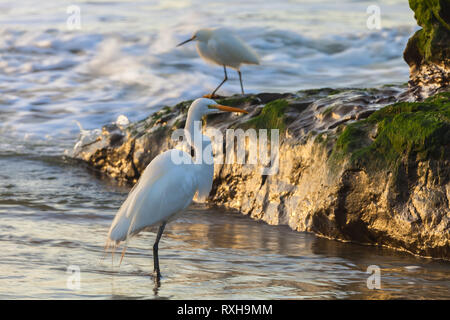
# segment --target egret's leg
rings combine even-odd
[[[158,282],[161,277],[159,265],[158,249],[158,245],[164,230],[166,223],[167,222],[163,222],[159,228],[155,242],[153,246],[154,269],[154,273],[155,279]]]
[[[216,95],[215,94],[220,87],[228,80],[226,68],[226,66],[224,66],[224,78],[223,80],[215,90],[211,93],[210,98],[212,98]]]
[[[239,75],[240,84],[241,86],[241,91],[243,95],[244,93],[244,92],[242,80],[242,76],[240,70],[237,71]]]

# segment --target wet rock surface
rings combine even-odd
[[[277,174],[263,175],[261,169],[265,164],[216,164],[213,187],[207,202],[236,209],[246,215],[273,225],[286,224],[295,230],[311,232],[327,238],[365,244],[386,246],[424,256],[450,259],[450,96],[445,94],[421,103],[397,102],[405,97],[403,87],[385,86],[374,89],[328,89],[308,90],[285,94],[271,93],[229,97],[215,100],[222,104],[246,109],[250,114],[242,115],[226,113],[208,116],[204,122],[204,129],[213,128],[223,132],[227,129],[280,129],[279,168]],[[166,107],[141,121],[124,126],[113,124],[104,127],[96,139],[77,148],[72,156],[87,162],[93,168],[119,180],[135,183],[149,162],[158,154],[177,145],[171,138],[172,131],[184,127],[187,110],[191,101],[186,101],[172,107]]]
[[[406,48],[404,52],[404,58],[410,67],[410,91],[418,99],[425,98],[440,91],[443,88],[450,86],[450,0],[434,0],[430,1],[416,0],[409,0],[410,7],[414,11],[417,22],[422,29],[418,30],[409,40]]]

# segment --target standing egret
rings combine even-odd
[[[118,211],[113,221],[108,234],[107,247],[115,247],[121,242],[127,240],[141,231],[153,226],[160,226],[153,247],[154,269],[153,273],[156,281],[159,282],[160,276],[158,253],[158,245],[167,222],[173,219],[190,205],[196,192],[199,199],[205,199],[209,194],[212,184],[215,164],[193,159],[190,154],[178,149],[171,149],[155,157],[146,168],[138,182]],[[220,111],[248,113],[246,110],[220,105],[213,100],[201,98],[194,101],[189,109],[185,126],[186,137],[195,151],[195,158],[201,154],[203,160],[209,156],[209,162],[213,159],[212,149],[207,147],[211,145],[211,141],[207,136],[203,136],[200,124],[203,115]],[[203,146],[197,146],[192,142],[200,136]]]
[[[242,80],[242,75],[240,69],[241,64],[259,64],[259,58],[252,48],[242,41],[240,38],[233,34],[228,30],[220,28],[218,29],[200,29],[189,39],[180,43],[176,46],[180,46],[186,43],[194,40],[197,41],[197,50],[201,58],[208,62],[223,66],[224,70],[224,79],[214,91],[210,95],[206,95],[204,97],[213,98],[216,92],[228,79],[227,75],[226,66],[234,69],[238,71],[242,94],[244,94],[244,90]]]

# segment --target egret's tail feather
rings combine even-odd
[[[125,254],[127,247],[128,246],[124,246],[121,256],[121,257],[119,264],[119,268],[121,264]]]
[[[128,197],[125,201],[120,208],[113,221],[108,234],[108,238],[107,242],[117,247],[119,243],[126,240],[130,237],[133,230],[133,226],[135,217],[129,213],[135,199],[135,190],[138,184],[136,184],[131,191]]]
[[[102,257],[102,261],[106,256],[109,253],[111,254],[112,264],[114,264],[114,258],[115,252],[120,242],[121,241],[116,241],[109,238],[111,237],[108,237],[107,241],[106,241],[104,249],[104,253]],[[108,252],[108,249],[112,249],[109,252]],[[123,255],[122,253],[122,257],[123,259]]]
[[[110,244],[108,240],[105,244],[104,248],[104,252],[101,258],[101,260],[102,262],[108,253],[108,250],[110,246]]]
[[[113,222],[109,231],[108,236],[105,247],[105,252],[109,248],[111,248],[112,259],[113,259],[115,251],[120,244],[124,241],[124,248],[123,248],[119,264],[119,268],[124,257],[128,244],[129,239],[134,235],[130,233],[133,228],[133,223],[134,219],[130,219],[125,213],[127,208],[125,202],[124,205],[120,210]]]

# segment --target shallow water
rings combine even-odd
[[[160,287],[156,289],[150,276],[152,269],[151,247],[155,236],[153,232],[142,233],[131,242],[121,266],[118,266],[120,251],[114,258],[114,265],[110,255],[104,255],[103,247],[108,228],[118,207],[125,197],[128,189],[117,185],[110,180],[100,179],[81,166],[59,157],[40,157],[11,153],[0,156],[0,243],[1,247],[0,298],[47,298],[66,299],[71,298],[126,299],[130,298],[211,299],[228,298],[232,299],[257,298],[263,299],[284,298],[304,299],[365,298],[373,299],[384,298],[450,298],[450,285],[448,278],[450,267],[449,263],[420,258],[392,250],[338,242],[318,238],[311,234],[295,232],[284,226],[272,226],[252,220],[235,212],[207,208],[203,205],[194,205],[179,219],[168,225],[160,244],[160,258],[163,277]],[[369,276],[366,272],[368,265],[378,265],[381,270],[381,290],[369,290],[366,283]],[[67,270],[75,266],[80,270],[80,288],[67,287],[70,274]]]
[[[200,26],[226,26],[235,30],[258,51],[262,59],[261,66],[243,67],[244,83],[248,92],[300,90],[305,88],[354,86],[367,87],[388,83],[402,83],[408,80],[408,68],[401,56],[406,41],[416,28],[412,12],[405,1],[380,1],[383,30],[368,30],[366,26],[366,8],[372,1],[278,1],[273,3],[250,1],[158,1],[76,1],[82,11],[82,30],[69,31],[66,27],[66,8],[72,1],[49,0],[36,6],[34,1],[0,1],[0,183],[0,299],[25,298],[172,298],[296,298],[449,298],[449,263],[420,258],[391,250],[336,242],[293,231],[285,226],[270,226],[252,220],[237,213],[195,205],[178,220],[168,225],[159,247],[163,280],[160,288],[156,291],[149,275],[152,270],[151,248],[155,233],[144,233],[132,241],[122,264],[118,267],[118,253],[113,266],[110,255],[102,260],[106,235],[113,216],[128,192],[128,188],[119,186],[113,181],[98,177],[83,165],[64,156],[74,145],[79,134],[77,122],[85,129],[96,129],[123,114],[132,120],[138,120],[164,105],[199,96],[213,89],[222,76],[220,68],[207,65],[198,58],[193,47],[175,48],[176,44]],[[368,265],[381,267],[381,290],[369,290],[366,286]],[[79,290],[67,287],[69,266],[79,266],[81,278]],[[222,94],[239,93],[239,83],[233,77],[223,88]]]

